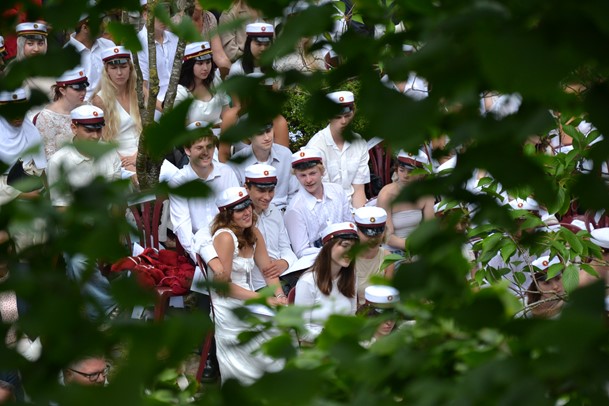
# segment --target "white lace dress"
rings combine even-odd
[[[245,344],[239,344],[238,335],[243,332],[253,329],[250,325],[242,321],[234,315],[233,310],[244,305],[243,300],[222,296],[213,291],[212,300],[215,317],[214,321],[215,327],[216,351],[223,383],[230,379],[236,379],[246,385],[251,384],[266,372],[275,372],[283,369],[283,361],[275,360],[258,352],[260,346],[271,338],[271,334],[264,332]],[[230,229],[218,229],[212,238],[226,231],[232,236],[235,246],[233,254],[233,260],[231,278],[232,283],[249,290],[253,291],[251,277],[251,273],[255,265],[253,257],[249,258],[239,257],[237,237]]]
[[[43,139],[44,151],[47,160],[51,158],[52,155],[64,145],[71,142],[73,135],[71,128],[71,118],[69,114],[61,114],[46,108],[37,114],[35,125],[39,131]]]

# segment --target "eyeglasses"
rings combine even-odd
[[[70,368],[67,369],[82,376],[86,378],[91,382],[97,382],[100,377],[106,378],[108,374],[110,367],[111,366],[107,364],[105,368],[103,370],[95,372],[90,373],[86,373]]]

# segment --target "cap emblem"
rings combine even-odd
[[[374,217],[370,217],[370,223],[374,223],[376,222],[376,218]]]
[[[343,102],[344,101],[344,97],[342,96],[340,96],[339,99],[340,102]]]
[[[264,32],[266,31],[266,27],[262,26],[264,27],[261,27],[261,31]]]
[[[118,48],[114,48],[113,52],[116,53],[120,52],[119,51],[119,49]]]
[[[19,97],[18,96],[17,94],[12,94],[12,99],[15,100]]]
[[[519,202],[517,206],[520,208],[524,207],[523,206],[523,203],[521,202]]]
[[[388,295],[387,298],[387,299],[389,302],[393,301],[393,297],[392,295]]]
[[[239,197],[242,197],[243,196],[243,192],[240,191],[238,194]]]
[[[269,171],[267,170],[265,170],[264,173],[265,176],[268,176],[269,175]]]
[[[97,117],[98,116],[98,112],[96,111],[94,111],[92,112],[93,116]]]
[[[84,76],[84,72],[83,71],[79,71],[79,76]]]
[[[34,24],[33,27],[34,29],[38,29],[39,28],[38,24]]]
[[[349,227],[353,229],[354,227],[355,226],[351,223],[350,222]]]
[[[549,263],[549,262],[544,260],[542,263],[542,265],[547,267]]]
[[[195,121],[195,126],[200,127],[201,125],[201,124],[198,120],[196,123]]]
[[[305,152],[300,152],[299,156],[300,154],[300,157],[304,157],[305,156]]]

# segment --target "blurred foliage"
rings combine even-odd
[[[609,190],[600,168],[609,157],[609,139],[593,144],[575,128],[583,119],[594,124],[593,135],[609,134],[608,54],[600,44],[609,42],[608,2],[454,1],[450,2],[361,0],[352,19],[385,26],[388,32],[377,39],[348,31],[331,44],[342,63],[330,72],[305,75],[292,72],[283,73],[284,92],[267,92],[252,78],[230,78],[224,88],[248,99],[254,120],[225,133],[229,140],[245,139],[264,120],[284,113],[292,132],[302,131],[304,143],[337,112],[325,95],[330,89],[352,90],[356,94],[357,116],[352,129],[367,138],[381,136],[392,150],[413,150],[444,135],[450,138],[446,151],[459,149],[457,165],[450,173],[430,176],[405,188],[399,198],[414,201],[422,196],[440,196],[452,206],[445,216],[422,224],[408,239],[409,260],[397,261],[393,283],[401,292],[401,328],[367,348],[362,344],[369,341],[380,320],[333,316],[314,347],[296,350],[291,331],[303,328],[298,307],[278,309],[277,324],[282,333],[265,345],[264,351],[288,362],[282,373],[267,374],[249,388],[234,382],[200,388],[189,380],[184,391],[174,385],[182,362],[198,347],[211,326],[207,316],[198,312],[180,312],[157,324],[120,317],[112,322],[86,319],[83,309],[92,299],[82,295],[79,283],[67,279],[61,253],[81,253],[94,260],[114,261],[127,253],[121,237],[133,230],[119,210],[135,197],[125,180],[108,184],[99,180],[74,192],[74,204],[64,212],[54,211],[46,197],[31,201],[15,201],[0,207],[1,228],[20,226],[32,229],[38,221],[46,222],[46,242],[17,252],[1,249],[12,275],[0,290],[14,290],[30,307],[18,322],[18,329],[42,340],[42,358],[31,363],[6,346],[0,346],[1,368],[20,369],[27,392],[37,405],[50,403],[99,405],[220,404],[506,404],[539,405],[608,403],[608,323],[604,303],[605,290],[601,282],[577,289],[577,270],[596,273],[584,260],[601,257],[599,249],[589,241],[589,232],[546,231],[537,216],[507,209],[496,200],[502,191],[521,198],[530,195],[561,220],[572,214],[572,200],[577,202],[579,212],[609,208]],[[559,256],[566,264],[548,270],[552,274],[562,271],[568,300],[559,319],[543,320],[515,317],[525,306],[510,290],[509,277],[522,285],[530,269],[528,257],[546,253]],[[138,1],[102,0],[94,8],[79,0],[53,0],[39,8],[23,3],[32,19],[44,16],[56,30],[69,29],[83,11],[90,11],[93,26],[102,12],[116,7],[138,10]],[[107,352],[114,366],[109,385],[102,388],[61,388],[56,379],[61,368],[84,354]],[[49,53],[15,64],[0,81],[0,89],[14,88],[27,75],[55,75],[79,62],[73,51],[50,44]],[[150,155],[156,159],[190,136],[183,129],[186,104],[147,129]],[[303,35],[325,38],[331,7],[310,7],[306,19],[316,24],[289,28],[290,20],[269,53],[284,54]],[[430,82],[429,97],[417,102],[386,87],[379,80],[379,66],[394,81],[405,80],[412,70]],[[487,91],[522,94],[523,102],[516,113],[503,117],[480,114],[480,96]],[[127,277],[113,285],[120,308],[153,304],[154,297]],[[546,154],[550,131],[558,129],[574,138],[573,151],[557,156]],[[269,16],[280,15],[288,0],[251,0]],[[204,195],[210,191],[192,183],[175,192],[190,196]],[[134,31],[113,24],[110,30],[134,45]],[[478,169],[487,172],[476,191],[464,187]],[[181,35],[194,36],[192,26],[187,21],[176,29]],[[402,52],[403,42],[422,45],[410,56]],[[0,21],[1,32],[12,32],[15,18]],[[229,0],[204,2],[205,7],[227,8]],[[23,2],[9,0],[0,3],[0,13]],[[404,23],[405,31],[397,32],[387,16]],[[577,170],[587,159],[593,169],[585,174]],[[166,183],[151,192],[168,193]],[[4,338],[9,326],[0,325],[0,336]],[[3,108],[2,115],[11,116],[17,112]],[[513,272],[507,263],[521,267]]]

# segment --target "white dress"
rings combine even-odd
[[[195,98],[189,109],[187,118],[188,124],[197,121],[203,121],[214,124],[217,124],[221,122],[221,114],[225,106],[228,107],[230,101],[228,95],[218,90],[209,101],[203,101]],[[178,84],[175,102],[176,105],[185,100],[193,97],[190,91],[181,85]],[[218,75],[215,75],[213,83],[213,88],[216,89],[221,85],[222,81]]]
[[[259,378],[266,372],[277,372],[283,368],[283,362],[264,355],[258,352],[254,354],[264,342],[273,337],[266,332],[260,334],[246,344],[239,344],[238,335],[243,332],[254,329],[250,325],[242,321],[234,315],[233,309],[244,306],[244,300],[219,295],[214,291],[212,291],[213,314],[215,327],[216,351],[223,384],[230,378],[236,379],[243,384],[249,385]],[[218,229],[212,238],[226,231],[232,236],[235,246],[233,254],[233,260],[231,278],[232,283],[249,290],[253,290],[252,286],[251,273],[255,266],[253,257],[249,258],[240,257],[239,254],[237,238],[230,229]]]
[[[118,134],[116,134],[115,140],[118,144],[117,152],[121,156],[125,157],[134,155],[138,149],[140,134],[138,133],[136,124],[130,114],[126,112],[126,111],[119,102],[115,99],[117,112],[119,113],[119,125]],[[109,102],[101,91],[98,94],[105,104]]]
[[[50,159],[51,156],[65,144],[71,143],[73,136],[71,125],[72,121],[69,114],[61,114],[45,108],[37,115],[35,125],[43,139],[44,151],[47,159]]]

